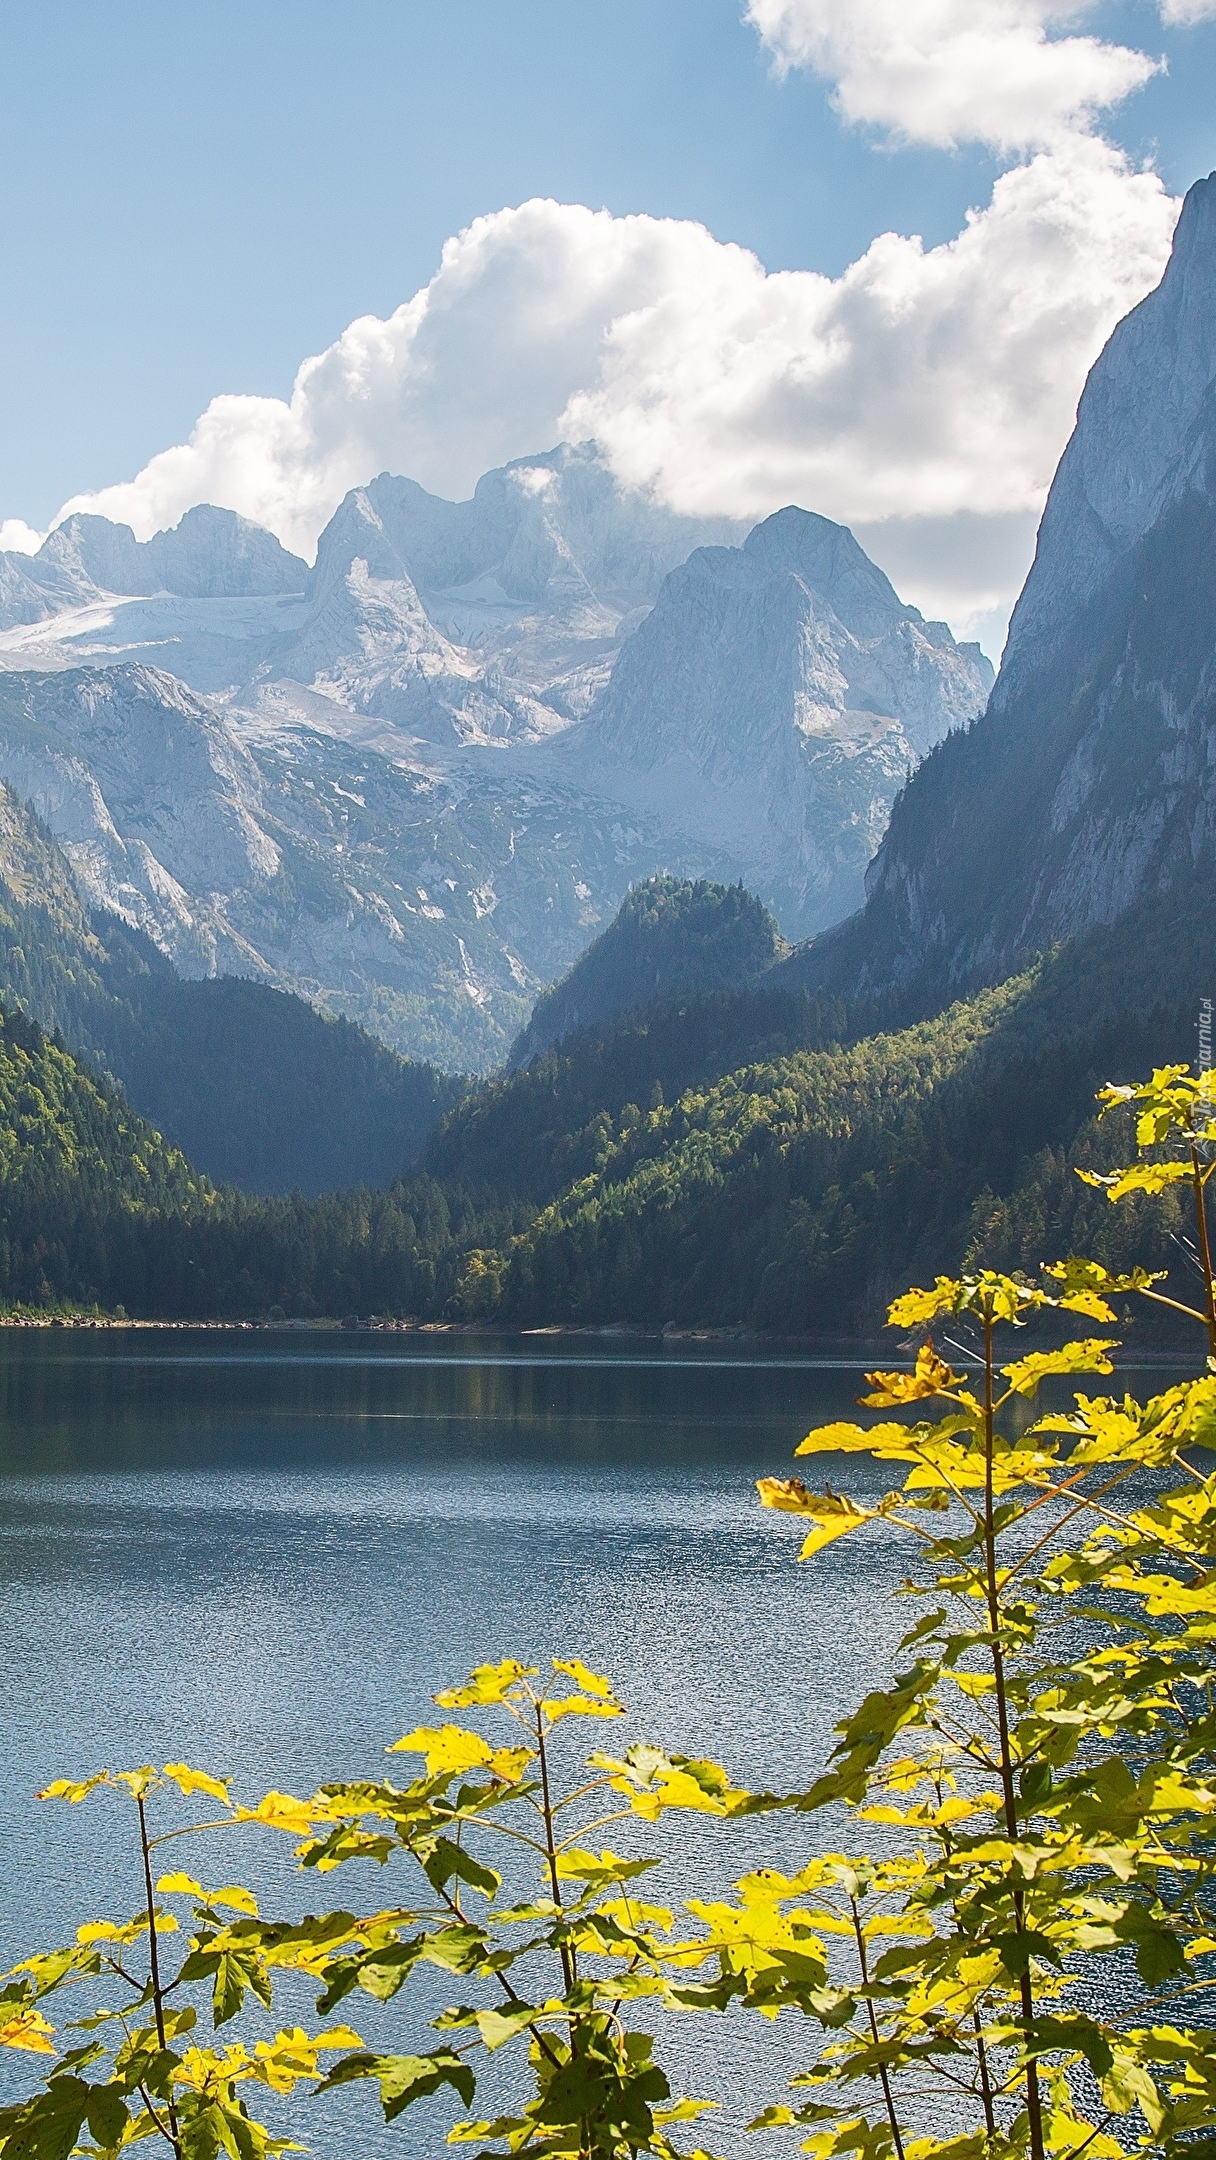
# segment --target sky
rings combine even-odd
[[[1160,277],[1181,192],[1216,165],[1216,0],[697,0],[174,0],[41,0],[37,10],[0,0],[0,540],[27,549],[69,506],[99,509],[148,535],[201,499],[229,503],[308,555],[342,493],[387,467],[461,495],[488,466],[571,437],[598,439],[622,478],[682,508],[757,518],[791,500],[851,524],[905,595],[995,652],[1033,546],[1034,526],[1088,368],[1114,323]]]

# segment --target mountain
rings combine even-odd
[[[1091,372],[1044,514],[1035,561],[1012,621],[1000,678],[985,716],[935,749],[903,791],[871,871],[865,910],[789,961],[790,979],[849,995],[906,997],[924,1011],[965,985],[997,981],[1035,952],[1120,920],[1142,900],[1216,900],[1216,179],[1215,174],[1189,191],[1161,285],[1117,327]],[[1165,947],[1160,964],[1166,979],[1174,957]]]
[[[321,1192],[341,1186],[388,1185],[414,1163],[436,1119],[457,1101],[464,1089],[427,1066],[407,1063],[346,1020],[324,1018],[305,1002],[249,980],[184,981],[152,943],[111,916],[87,914],[61,851],[33,813],[0,787],[0,998],[56,1033],[207,1175],[254,1192]]]
[[[272,534],[228,510],[202,504],[185,513],[177,526],[139,544],[130,528],[93,515],[72,515],[50,534],[36,555],[0,554],[0,629],[47,622],[66,609],[80,608],[103,597],[169,595],[194,599],[239,598],[301,593],[308,579],[305,563],[285,550]]]
[[[306,627],[278,647],[268,666],[273,680],[294,682],[438,743],[500,743],[509,739],[540,740],[587,710],[605,684],[623,637],[652,604],[664,576],[701,543],[737,538],[742,528],[732,520],[683,517],[618,484],[592,445],[563,446],[485,474],[467,503],[437,499],[412,481],[385,474],[347,496],[322,535],[308,594],[311,612]]]
[[[798,936],[849,909],[896,790],[923,749],[981,708],[991,676],[983,657],[904,605],[845,530],[791,509],[745,536],[729,521],[685,518],[618,484],[593,446],[564,446],[486,474],[467,503],[449,503],[388,474],[347,496],[323,534],[312,571],[229,513],[197,510],[147,544],[95,517],[68,520],[35,555],[0,562],[0,774],[50,824],[89,900],[146,933],[185,975],[246,974],[360,1022],[398,1049],[460,1071],[488,1070],[502,1061],[541,989],[565,973],[637,880],[656,873],[750,885]]]
[[[1210,974],[1210,909],[1155,900],[1138,903],[1116,928],[1099,928],[1012,978],[909,1025],[864,1030],[841,1002],[778,989],[773,968],[753,991],[662,1002],[583,1033],[465,1099],[433,1133],[421,1165],[449,1195],[473,1195],[487,1222],[496,1203],[510,1233],[469,1232],[446,1315],[512,1324],[741,1326],[821,1337],[873,1334],[895,1289],[965,1264],[1036,1270],[1042,1260],[1087,1251],[1107,1265],[1173,1269],[1186,1295],[1186,1217],[1172,1196],[1116,1210],[1075,1178],[1076,1167],[1108,1168],[1131,1143],[1126,1121],[1094,1119],[1096,1089],[1193,1052],[1195,1008]]]
[[[539,737],[586,711],[604,685],[622,639],[652,603],[664,576],[699,545],[743,536],[735,520],[684,517],[618,484],[592,445],[562,446],[487,473],[466,503],[434,497],[411,480],[384,474],[346,496],[321,536],[313,570],[230,512],[196,508],[174,530],[138,547],[128,529],[94,517],[72,518],[50,535],[38,555],[0,558],[0,665],[54,667],[138,660],[167,668],[201,694],[221,692],[269,718],[286,713],[355,740],[396,748],[415,740],[441,747]]]
[[[666,824],[746,863],[747,877],[795,934],[833,923],[858,903],[864,870],[884,831],[894,795],[918,760],[949,732],[976,718],[992,685],[992,669],[977,646],[958,646],[945,624],[927,622],[902,601],[845,527],[789,507],[756,526],[741,548],[701,548],[665,579],[653,610],[624,645],[604,695],[583,727],[565,737],[557,757],[606,794],[661,814]]]
[[[660,876],[631,888],[614,920],[585,951],[567,974],[538,1000],[530,1020],[512,1048],[507,1070],[516,1069],[570,1036],[666,997],[750,987],[789,950],[772,915],[741,884],[731,887]]]
[[[262,1316],[284,1303],[298,1316],[335,1315],[393,1304],[408,1311],[451,1293],[465,1218],[425,1182],[384,1194],[364,1190],[322,1197],[252,1198],[201,1178],[120,1095],[21,1012],[0,1011],[0,1308],[85,1305],[150,1317]]]
[[[358,1021],[391,1045],[459,1072],[500,1063],[542,986],[562,972],[635,880],[665,859],[682,870],[685,852],[654,824],[538,776],[511,772],[497,755],[476,773],[383,755],[297,722],[264,731],[239,726],[230,709],[145,664],[0,675],[0,778],[33,804],[56,838],[87,901],[150,936],[184,975],[241,974],[302,995],[320,1008]]]

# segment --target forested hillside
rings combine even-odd
[[[149,940],[114,917],[89,917],[58,847],[32,811],[0,786],[0,1001],[19,1006],[122,1088],[129,1100],[206,1174],[254,1193],[319,1192],[355,1185],[386,1186],[415,1162],[436,1119],[462,1096],[465,1085],[425,1065],[408,1062],[345,1019],[323,1017],[300,999],[240,977],[185,981]]]
[[[518,1090],[520,1174],[533,1179],[535,1217],[521,1237],[467,1259],[456,1308],[526,1324],[559,1321],[737,1325],[804,1334],[844,1334],[876,1326],[893,1282],[959,1264],[960,1256],[1026,1266],[1075,1247],[1164,1266],[1179,1263],[1176,1211],[1167,1200],[1117,1214],[1075,1180],[1074,1165],[1098,1162],[1119,1137],[1092,1124],[1095,1089],[1195,1051],[1193,1009],[1154,998],[1124,1001],[1119,956],[1098,937],[924,1023],[750,1064],[647,1103],[641,1030],[599,1049],[608,1063],[616,1046],[633,1062],[636,1098],[592,1118],[554,1154],[564,1179],[539,1192],[545,1149],[535,1128],[543,1078],[524,1075],[484,1106],[465,1107],[433,1144],[428,1160],[437,1167],[460,1132],[466,1163],[511,1162],[512,1090]],[[548,1077],[553,1094],[568,1077],[560,1062]]]
[[[46,1303],[66,1296],[81,1302],[112,1301],[112,1266],[96,1235],[99,1225],[110,1225],[111,1237],[137,1246],[156,1215],[188,1222],[202,1216],[213,1201],[210,1189],[146,1122],[134,1116],[120,1097],[90,1075],[23,1014],[0,1012],[0,1299]]]
[[[0,1011],[0,1305],[124,1307],[131,1314],[169,1318],[260,1315],[281,1301],[305,1316],[373,1309],[420,1310],[444,1303],[454,1285],[467,1214],[425,1179],[391,1194],[357,1190],[309,1202],[299,1196],[264,1200],[211,1185],[106,1083],[96,1078],[24,1014]]]
[[[436,1120],[464,1096],[466,1083],[404,1059],[345,1018],[320,1014],[298,997],[236,976],[184,982],[145,939],[113,923],[98,925],[106,956],[102,977],[113,998],[95,1032],[100,1056],[130,1098],[210,1177],[258,1195],[298,1190],[310,1196],[356,1185],[384,1188],[415,1163]]]
[[[667,1003],[577,1040],[458,1108],[432,1141],[421,1172],[382,1193],[355,1190],[321,1199],[258,1199],[202,1181],[104,1089],[77,1072],[73,1081],[115,1152],[74,1144],[50,1183],[25,1169],[0,1183],[1,1232],[13,1257],[2,1291],[8,1299],[85,1301],[165,1318],[382,1313],[473,1323],[734,1326],[821,1337],[874,1332],[893,1283],[971,1258],[1028,1268],[1073,1249],[1185,1271],[1185,1225],[1169,1195],[1114,1211],[1072,1174],[1120,1149],[1120,1134],[1092,1123],[1095,1089],[1195,1049],[1189,986],[1206,965],[1207,915],[1145,912],[1134,936],[1100,932],[936,1017],[901,1028],[851,1035],[847,1011],[768,991]],[[63,1089],[75,1069],[64,1053],[17,1020]],[[146,1185],[123,1151],[128,1130],[152,1164]],[[33,1164],[26,1123],[8,1144],[14,1161]],[[1161,976],[1170,982],[1169,1004],[1153,994]]]
[[[507,1069],[523,1066],[550,1046],[666,996],[741,989],[755,984],[789,949],[772,914],[740,884],[731,886],[659,875],[630,889],[612,923],[599,935],[560,981],[538,999],[530,1020],[512,1048]]]

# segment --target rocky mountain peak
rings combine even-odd
[[[1000,980],[1037,954],[1145,908],[1210,909],[1216,883],[1216,175],[1189,191],[1162,284],[1117,327],[1091,375],[1043,517],[1036,560],[1015,613],[998,686],[981,720],[940,744],[904,789],[867,879],[868,905],[790,963],[812,985],[885,996],[894,989],[925,1006],[980,982]]]
[[[840,919],[861,897],[863,869],[880,840],[892,800],[917,760],[949,731],[977,717],[993,680],[987,662],[904,604],[846,527],[789,507],[760,524],[741,547],[701,547],[665,579],[653,609],[625,641],[602,699],[582,728],[564,739],[555,754],[642,809],[659,802],[672,825],[746,866],[747,878],[795,935]]]
[[[1040,526],[1035,559],[1012,618],[996,695],[997,706],[1005,706],[1033,671],[1050,659],[1073,618],[1154,522],[1174,465],[1184,454],[1216,372],[1216,172],[1188,190],[1176,229],[1170,259],[1159,285],[1117,325],[1090,372],[1078,408],[1076,424],[1054,478]]]
[[[900,621],[921,622],[921,612],[901,601],[882,570],[867,556],[849,529],[820,516],[790,505],[755,526],[743,545],[744,562],[765,579],[785,571],[795,575],[829,607],[850,633],[857,638],[879,637]]]
[[[274,535],[227,509],[202,504],[186,512],[176,527],[156,533],[146,544],[137,541],[131,527],[92,514],[74,513],[51,532],[35,556],[0,556],[0,627],[45,619],[57,612],[107,596],[146,598],[161,594],[194,599],[244,598],[302,593],[308,580],[307,565],[283,548]]]

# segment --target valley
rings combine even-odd
[[[1194,1051],[1195,1011],[1210,989],[1216,850],[1211,744],[1216,709],[1215,180],[1192,189],[1162,285],[1117,329],[1091,374],[992,696],[980,655],[904,605],[845,528],[792,508],[741,534],[712,534],[620,492],[592,449],[557,451],[489,475],[463,505],[385,477],[346,499],[309,570],[234,518],[212,512],[141,548],[103,521],[76,519],[25,564],[7,557],[0,705],[0,971],[16,1005],[12,1101],[49,1104],[45,1174],[18,1118],[8,1196],[6,1300],[184,1317],[384,1313],[442,1325],[698,1327],[844,1339],[873,1332],[895,1280],[968,1262],[1034,1268],[1045,1249],[1083,1246],[1115,1265],[1178,1269],[1188,1234],[1167,1192],[1112,1215],[1074,1173],[1113,1160],[1121,1135],[1093,1119],[1096,1089]],[[118,1136],[124,1093],[146,1121],[147,1202]],[[1143,367],[1165,350],[1173,388],[1167,428]],[[39,1233],[53,1187],[57,1237]]]
[[[992,679],[986,660],[906,606],[844,528],[791,509],[745,536],[726,522],[683,519],[618,486],[592,447],[561,449],[484,476],[470,503],[449,504],[387,474],[347,498],[324,531],[313,570],[228,512],[197,512],[141,549],[124,529],[79,516],[54,532],[36,558],[4,557],[0,572],[0,778],[33,804],[63,848],[89,901],[145,932],[186,975],[249,974],[360,1022],[396,1049],[461,1072],[493,1069],[543,990],[611,918],[631,885],[659,870],[749,884],[775,909],[788,936],[805,936],[853,907],[895,794],[926,748],[979,713]]]

